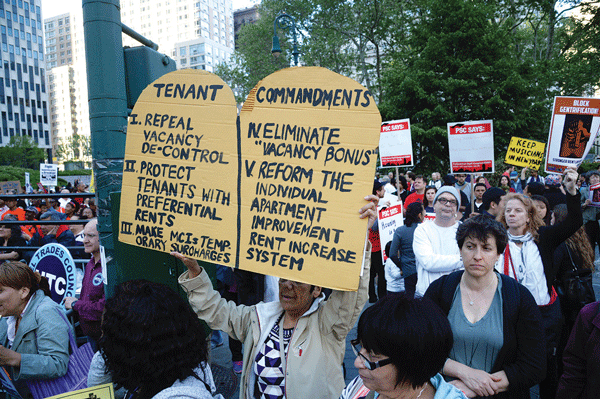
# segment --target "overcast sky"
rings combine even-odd
[[[42,0],[42,18],[44,19],[69,12],[71,10],[76,7],[82,7],[82,0]],[[237,9],[247,7],[261,1],[257,0],[233,0],[233,6],[234,10]]]

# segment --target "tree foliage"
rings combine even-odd
[[[56,150],[56,157],[65,162],[72,161],[79,161],[85,158],[88,158],[92,156],[91,147],[91,141],[89,136],[87,136],[76,133],[66,138],[61,138]]]
[[[448,165],[446,126],[448,122],[487,119],[494,120],[496,157],[502,157],[512,135],[546,141],[553,98],[557,95],[593,95],[600,85],[600,6],[600,1],[583,0],[353,0],[263,0],[260,6],[260,19],[253,25],[244,26],[240,34],[239,47],[230,63],[217,69],[217,73],[234,88],[238,101],[243,101],[248,93],[262,78],[283,67],[289,66],[291,57],[288,31],[278,31],[283,53],[280,59],[270,57],[274,18],[283,11],[294,17],[300,33],[301,64],[322,66],[354,79],[368,88],[377,100],[384,120],[411,118],[415,158],[421,171],[445,170]]]
[[[45,151],[37,146],[37,144],[29,136],[13,136],[7,145],[3,147],[0,153],[0,165],[9,165],[15,167],[24,168],[39,169],[39,164],[44,162],[45,158]]]

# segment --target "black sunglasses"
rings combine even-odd
[[[392,363],[392,360],[389,358],[385,359],[375,362],[369,360],[361,353],[362,347],[358,339],[351,340],[351,345],[355,355],[360,357],[363,362],[364,366],[369,370],[374,370],[376,369]]]

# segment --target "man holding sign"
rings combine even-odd
[[[279,301],[248,306],[238,306],[222,298],[213,288],[208,276],[194,259],[189,258],[173,251],[172,255],[181,260],[189,270],[179,277],[179,282],[188,295],[191,306],[196,312],[211,328],[225,331],[232,337],[244,342],[244,365],[241,377],[240,399],[253,398],[262,395],[270,397],[285,397],[289,399],[312,398],[338,398],[344,386],[341,364],[346,336],[354,325],[366,301],[370,257],[363,254],[364,268],[357,291],[334,291],[326,301],[320,287],[283,279],[279,280]],[[369,229],[376,219],[375,196],[364,197],[369,203],[360,209],[360,218],[368,218]]]

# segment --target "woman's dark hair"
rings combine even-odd
[[[580,255],[582,262],[582,266],[586,269],[594,270],[594,265],[595,255],[594,250],[585,231],[585,226],[581,226],[575,233],[566,240],[566,245],[573,251]],[[562,223],[567,217],[568,213],[566,204],[559,204],[554,207],[555,224]]]
[[[453,344],[453,337],[450,325],[447,318],[438,306],[429,299],[424,297],[409,298],[403,293],[390,293],[363,312],[358,322],[357,339],[368,352],[389,357],[397,372],[396,384],[408,384],[415,388],[421,386],[427,382],[441,370],[449,354]]]
[[[506,229],[501,223],[486,215],[477,215],[460,224],[457,230],[456,238],[459,248],[462,249],[464,242],[467,238],[477,239],[484,244],[490,237],[495,239],[498,255],[503,253],[508,242],[508,238]]]
[[[407,181],[405,177],[401,175],[400,175],[397,177],[400,184],[403,188],[404,190],[408,190],[408,185]]]
[[[11,234],[11,238],[14,239],[20,237],[22,233],[21,229],[19,225],[10,225]],[[10,214],[9,214],[4,217],[3,221],[18,221],[18,220],[17,216]]]
[[[426,208],[432,206],[433,206],[433,204],[429,204],[429,202],[426,195],[428,190],[432,190],[431,189],[435,190],[436,193],[437,191],[437,187],[433,185],[427,185],[424,191],[423,202],[423,207]]]
[[[134,398],[141,399],[151,398],[162,390],[171,386],[177,381],[193,376],[203,381],[207,380],[197,375],[195,370],[208,358],[206,335],[200,321],[187,302],[171,289],[164,285],[144,280],[131,280],[118,285],[115,290],[115,295],[106,301],[102,322],[102,334],[99,343],[106,366],[112,377],[113,382],[131,392],[135,391]]]
[[[510,177],[509,177],[505,175],[501,175],[499,179],[498,187],[502,187],[502,180],[505,176],[507,180],[507,185],[505,186],[510,186]]]
[[[51,294],[47,277],[42,277],[39,272],[35,272],[27,265],[18,261],[11,261],[0,264],[0,286],[10,287],[14,289],[18,290],[24,287],[29,288],[30,291],[26,299],[28,299],[40,288],[46,296],[51,297]]]
[[[73,213],[75,214],[79,211],[80,207],[78,203],[75,201],[71,199],[67,204],[70,204],[74,209]]]
[[[406,212],[404,224],[409,227],[413,225],[412,224],[420,222],[419,217],[422,213],[424,208],[422,203],[418,202],[410,203],[406,209]]]
[[[95,210],[88,206],[84,205],[83,204],[80,208],[78,213],[76,214],[82,219],[91,219],[86,217],[83,214],[86,209],[89,209],[92,213],[93,216],[91,217],[95,218],[96,217],[96,213]]]
[[[550,205],[548,200],[547,199],[547,198],[542,195],[541,195],[536,194],[531,196],[532,201],[539,201],[544,203],[547,211],[545,216],[543,220],[546,226],[550,226],[551,222],[552,210],[550,209]]]

